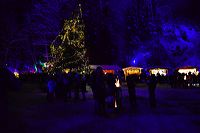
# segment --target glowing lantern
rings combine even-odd
[[[120,83],[118,78],[117,77],[115,84],[116,87],[120,87]]]
[[[70,69],[66,68],[65,70],[64,68],[64,71],[66,74],[69,73]]]
[[[15,71],[14,74],[16,78],[19,78],[19,73]]]

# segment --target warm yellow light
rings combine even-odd
[[[14,72],[15,77],[18,78],[19,78],[19,73],[18,72]]]
[[[108,73],[109,74],[114,74],[114,70],[103,70],[105,75],[106,74]]]
[[[114,105],[115,103],[115,108],[117,108],[117,103],[115,98],[115,102]]]
[[[198,75],[199,71],[198,72],[196,68],[190,68],[192,69],[187,68],[189,69],[179,69],[178,72],[181,73],[188,74],[189,73],[193,74]]]
[[[155,69],[151,69],[150,72],[151,74],[158,75],[158,74],[166,76],[168,71],[166,70],[168,69],[156,68]]]
[[[124,73],[128,75],[133,74],[137,74],[137,75],[141,74],[141,72],[142,68],[136,67],[128,67],[123,69]]]
[[[68,69],[64,69],[64,71],[66,74],[69,73],[70,69],[66,68]]]
[[[116,87],[120,87],[120,84],[119,79],[116,79],[115,85]]]
[[[56,68],[62,68],[61,65],[60,64],[64,62],[64,66],[74,65],[78,65],[79,66],[78,62],[80,61],[84,61],[86,56],[86,50],[82,50],[85,49],[85,38],[84,29],[85,27],[82,19],[82,15],[81,4],[79,4],[79,13],[75,15],[72,19],[67,19],[64,21],[64,25],[62,30],[59,34],[53,41],[50,47],[51,55],[53,57],[50,62],[54,65],[53,66],[51,70],[50,68],[49,71],[54,71],[55,66],[60,65]],[[65,55],[65,51],[68,49],[68,45],[71,48],[73,48],[73,55],[72,55],[69,57]],[[70,71],[68,70],[62,70],[63,72],[67,73]],[[87,73],[84,71],[82,71],[82,73]]]

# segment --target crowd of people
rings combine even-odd
[[[90,85],[92,89],[94,98],[96,103],[95,105],[95,109],[96,113],[101,114],[105,114],[106,112],[106,98],[110,98],[110,107],[116,110],[120,110],[121,108],[121,100],[122,96],[121,89],[119,81],[119,77],[111,73],[105,75],[102,68],[101,67],[97,67],[97,69],[91,74],[90,81]]]
[[[111,73],[105,74],[102,68],[97,66],[96,70],[93,71],[90,76],[81,75],[81,74],[73,72],[69,72],[68,74],[62,73],[64,74],[58,74],[55,76],[50,76],[47,84],[48,88],[47,99],[50,103],[51,102],[56,98],[63,98],[65,102],[72,100],[72,99],[77,100],[86,100],[86,95],[85,97],[86,89],[86,84],[88,84],[91,88],[95,102],[95,112],[100,115],[105,115],[106,113],[107,108],[109,108],[113,110],[118,112],[121,111],[122,107],[122,92],[121,83],[122,79],[121,79],[120,75],[115,74]],[[138,75],[129,75],[126,79],[128,90],[130,105],[133,110],[136,106],[136,94],[135,87],[138,82]],[[154,74],[148,78],[148,79],[146,83],[148,84],[150,106],[152,107],[156,107],[155,88],[156,88],[157,80]]]
[[[70,72],[68,73],[57,73],[59,74],[49,76],[49,78],[47,84],[47,89],[48,87],[47,94],[47,100],[51,102],[55,99],[54,98],[62,99],[66,102],[72,99],[72,95],[74,96],[73,99],[76,100],[80,100],[82,97],[82,100],[86,100],[86,95],[85,97],[86,89],[86,76],[75,72]],[[82,96],[79,95],[80,91],[82,95]]]
[[[187,74],[176,72],[174,74],[169,76],[169,82],[172,88],[186,88],[195,87],[199,87],[200,83],[200,74],[197,74],[197,75],[190,72]]]
[[[36,79],[40,81],[42,78],[47,80],[46,84],[47,100],[52,103],[56,99],[62,99],[66,102],[83,100],[84,102],[86,99],[86,85],[89,85],[92,91],[95,102],[95,110],[97,114],[105,114],[107,107],[114,109],[112,110],[120,111],[122,107],[122,87],[121,89],[122,79],[127,85],[129,98],[130,108],[135,109],[137,105],[136,86],[137,83],[146,83],[148,87],[149,99],[149,106],[155,108],[156,106],[156,97],[155,92],[157,83],[161,83],[165,82],[170,83],[172,88],[189,87],[200,84],[200,74],[196,75],[191,73],[183,74],[176,72],[172,75],[164,77],[160,75],[156,75],[152,74],[148,76],[143,74],[142,76],[134,75],[134,74],[126,76],[125,81],[123,75],[110,73],[105,74],[101,67],[97,67],[90,75],[84,75],[76,72],[62,73],[58,73],[54,75],[44,75]],[[11,90],[19,90],[19,84],[19,80],[15,80],[13,74],[6,69],[1,67],[1,76],[0,80],[2,85],[4,89],[1,89],[1,98],[5,97],[5,88],[9,88]],[[26,76],[30,78],[30,77],[26,75],[21,79],[27,79]]]
[[[126,79],[128,89],[129,99],[130,104],[131,108],[135,109],[133,108],[135,108],[137,104],[136,99],[136,91],[135,89],[136,85],[139,81],[138,75],[128,75]],[[149,98],[149,102],[151,107],[156,107],[156,98],[155,91],[158,81],[158,80],[154,74],[151,74],[153,75],[147,77],[145,81],[148,86]]]

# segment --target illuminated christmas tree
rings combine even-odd
[[[61,71],[67,68],[76,70],[77,71],[82,73],[86,73],[89,69],[88,64],[88,59],[86,56],[85,39],[84,30],[85,26],[83,22],[81,4],[79,4],[79,10],[73,13],[73,17],[70,19],[64,21],[64,25],[63,28],[59,34],[55,39],[50,46],[50,51],[52,59],[49,62],[50,66],[49,68],[49,72],[54,72]]]

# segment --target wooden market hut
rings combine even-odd
[[[183,73],[188,75],[188,73],[189,73],[193,74],[198,75],[199,72],[197,67],[187,66],[183,66],[185,67],[181,67],[177,68],[177,70],[179,73]]]
[[[158,74],[162,76],[166,76],[168,73],[168,69],[166,68],[152,68],[148,70],[150,71],[149,72],[151,76],[153,74],[157,76]]]
[[[131,75],[135,74],[133,75],[138,75],[138,76],[142,74],[142,69],[144,68],[138,67],[125,67],[127,68],[123,68],[125,78],[125,80],[127,76]]]
[[[93,70],[95,70],[98,66],[102,67],[103,70],[105,74],[111,73],[114,74],[118,71],[122,70],[121,69],[118,65],[90,65],[90,68]]]

